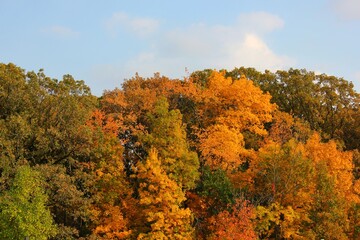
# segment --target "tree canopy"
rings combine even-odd
[[[243,67],[219,71],[208,69],[194,72],[185,79],[171,79],[159,74],[146,78],[136,75],[114,90],[105,90],[101,97],[93,96],[85,82],[65,74],[60,81],[46,76],[44,71],[28,72],[13,64],[0,64],[0,239],[134,239],[358,239],[360,235],[360,168],[359,139],[360,129],[359,96],[351,83],[341,78],[299,69],[260,72],[255,69]]]

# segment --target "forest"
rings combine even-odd
[[[258,239],[360,239],[360,98],[352,83],[342,78],[300,69],[261,72],[253,68],[238,67],[232,70],[218,70],[206,69],[193,72],[183,79],[171,79],[158,73],[147,79],[137,74],[114,89],[104,91],[101,97],[94,96],[84,81],[65,75],[59,80],[46,76],[44,70],[27,71],[12,63],[0,63],[0,239],[28,239],[32,240],[59,239],[237,239],[243,240]]]

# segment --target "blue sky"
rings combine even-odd
[[[65,74],[71,74],[77,79],[84,80],[91,88],[93,93],[100,96],[104,90],[120,87],[124,79],[133,77],[137,71],[140,76],[152,76],[155,71],[172,78],[182,78],[187,75],[186,68],[190,72],[207,68],[218,69],[231,69],[242,66],[255,68],[261,71],[268,69],[274,71],[279,69],[302,68],[320,73],[342,77],[354,83],[356,90],[360,93],[360,0],[354,0],[246,0],[199,1],[133,0],[129,1],[113,0],[100,1],[90,0],[0,0],[0,62],[7,63],[12,62],[25,69],[37,71],[42,67],[48,76],[59,79]]]

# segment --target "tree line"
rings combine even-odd
[[[253,239],[358,239],[360,235],[360,129],[359,96],[352,83],[341,78],[299,69],[260,72],[255,69],[243,67],[219,71],[208,69],[194,72],[184,79],[170,79],[159,74],[146,78],[137,75],[125,81],[120,88],[105,91],[101,97],[94,96],[84,82],[65,74],[60,81],[46,76],[43,70],[37,72],[27,71],[11,63],[7,64],[0,63],[0,239]]]

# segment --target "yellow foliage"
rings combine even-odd
[[[306,145],[307,154],[314,162],[316,164],[324,163],[327,166],[329,174],[334,178],[336,189],[341,196],[346,198],[349,201],[353,201],[358,198],[353,194],[353,179],[352,170],[353,172],[352,153],[350,152],[344,152],[337,149],[337,145],[334,141],[330,141],[327,143],[321,143],[319,134],[314,134],[308,141]]]
[[[237,168],[242,162],[241,158],[241,154],[247,152],[244,148],[244,142],[242,134],[235,131],[236,130],[231,129],[225,125],[214,125],[209,127],[206,132],[201,135],[200,139],[200,148],[206,164],[213,168],[221,168],[224,170],[231,170]]]
[[[95,230],[94,231],[95,234],[102,236],[103,239],[128,239],[128,238],[132,232],[131,230],[127,229],[128,222],[124,218],[119,206],[115,206],[109,205],[105,205],[101,206],[107,210],[103,211],[104,216],[102,216],[102,221],[101,225],[97,226]]]
[[[276,202],[267,207],[259,206],[256,209],[256,219],[255,217],[257,231],[263,239],[267,239],[274,236],[278,236],[279,238],[290,239],[310,239],[305,237],[301,231],[301,220],[302,222],[301,214],[290,206],[284,207]]]
[[[215,123],[225,125],[240,132],[246,130],[253,132],[260,135],[266,135],[263,125],[265,122],[269,122],[272,118],[271,113],[276,109],[275,105],[270,103],[271,96],[262,92],[260,88],[256,87],[253,82],[243,78],[234,81],[233,79],[225,77],[223,72],[213,71],[209,79],[209,84],[208,88],[201,91],[195,97],[201,106],[198,110],[203,122],[206,127]]]
[[[171,180],[161,166],[161,161],[159,160],[157,151],[152,149],[147,160],[143,163],[139,162],[137,165],[137,178],[141,181],[139,190],[140,204],[146,217],[147,222],[150,226],[148,232],[139,233],[138,239],[191,239],[193,232],[191,225],[191,211],[180,207],[181,203],[185,200],[185,196],[180,186],[173,180]]]

